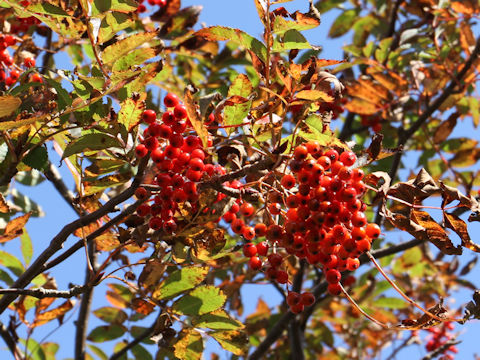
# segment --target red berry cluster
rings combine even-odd
[[[8,48],[15,45],[18,40],[15,36],[8,34],[0,34],[0,83],[4,83],[6,87],[10,87],[19,79],[21,67],[14,63],[13,57],[9,53]],[[35,66],[35,58],[28,57],[23,59],[23,66],[26,68],[30,68]],[[35,73],[31,77],[30,81],[42,82],[42,79],[40,75]]]
[[[149,0],[147,1],[149,5],[153,6],[157,5],[161,7],[166,6],[167,2],[167,0]],[[139,5],[137,9],[138,14],[139,13],[142,13],[146,11],[147,9],[145,5],[143,4],[144,0],[139,0]]]
[[[266,277],[281,284],[288,284],[288,274],[281,266],[286,254],[279,252],[282,247],[286,253],[306,260],[311,264],[321,267],[327,280],[329,294],[338,295],[341,291],[340,283],[342,270],[355,271],[360,265],[359,256],[370,249],[372,240],[381,236],[378,224],[368,223],[364,212],[367,206],[360,200],[366,189],[362,180],[364,176],[363,171],[353,167],[356,161],[356,155],[350,151],[339,152],[333,149],[323,151],[318,142],[312,141],[295,147],[289,166],[291,173],[284,174],[280,180],[280,187],[269,193],[266,202],[266,210],[273,216],[278,216],[277,220],[268,225],[257,223],[252,229],[247,220],[255,213],[252,204],[244,202],[240,205],[236,203],[222,218],[231,225],[232,231],[243,236],[247,241],[243,248],[244,255],[249,258],[249,267],[254,270],[264,269]],[[300,302],[292,302],[291,311],[298,311],[301,307]],[[251,241],[256,237],[265,237],[266,241],[255,244]],[[350,277],[345,285],[350,285],[352,281]],[[268,255],[269,249],[274,250]],[[301,301],[302,306],[307,305]]]
[[[361,115],[361,124],[364,126],[369,127],[375,132],[380,132],[382,128],[381,120],[379,116],[377,115]]]
[[[443,345],[449,340],[452,339],[452,334],[448,333],[454,329],[454,324],[450,322],[444,322],[440,328],[430,328],[426,331],[430,331],[430,338],[425,346],[427,351],[431,352],[437,349]],[[459,350],[454,346],[449,346],[445,351],[440,359],[445,360],[453,360],[455,355]],[[447,354],[448,351],[451,354]]]
[[[30,17],[24,17],[26,18],[16,17],[12,18],[13,21],[10,21],[10,32],[11,34],[15,34],[26,33],[32,25],[37,25],[41,23],[38,19],[32,16]],[[20,5],[25,8],[29,6],[31,2],[27,0],[23,0],[19,2]]]
[[[144,131],[140,144],[136,146],[135,151],[137,157],[141,158],[149,155],[151,159],[156,165],[157,173],[153,182],[159,189],[153,193],[154,197],[148,201],[150,193],[143,188],[139,188],[136,194],[137,198],[144,199],[145,203],[139,206],[136,213],[142,217],[149,217],[148,223],[151,228],[155,230],[163,229],[166,233],[174,233],[177,229],[177,224],[175,216],[180,204],[188,201],[194,208],[198,199],[197,183],[206,177],[210,177],[216,174],[225,174],[224,168],[207,162],[207,155],[204,150],[200,138],[192,133],[192,129],[187,116],[187,109],[175,94],[169,93],[164,99],[164,103],[167,109],[163,114],[161,120],[157,120],[157,113],[152,110],[145,110],[142,115],[142,120],[149,125]],[[220,200],[226,195],[220,194],[216,201]]]
[[[312,306],[315,302],[315,296],[311,292],[307,292],[299,293],[293,291],[289,291],[287,297],[286,301],[290,308],[293,313],[297,314],[303,311],[305,306]]]

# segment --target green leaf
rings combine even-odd
[[[91,3],[92,7],[92,11],[91,16],[95,16],[102,13],[115,11],[127,13],[137,10],[138,4],[133,0],[111,0],[107,1],[103,0],[95,0]]]
[[[29,186],[35,186],[43,182],[45,179],[40,171],[36,170],[37,169],[33,169],[30,171],[24,171],[18,172],[16,176],[15,175],[15,180],[24,185]]]
[[[241,124],[246,116],[247,116],[251,106],[251,101],[246,101],[248,102],[236,104],[229,106],[225,106],[224,111],[224,124],[228,126],[229,125],[236,125]],[[239,74],[235,79],[229,89],[228,93],[228,97],[232,96],[237,95],[247,98],[251,94],[253,90],[252,84],[247,76],[243,74]],[[234,128],[227,128],[227,132],[230,133],[236,129]]]
[[[20,235],[21,245],[21,249],[22,255],[26,265],[28,266],[32,258],[33,254],[33,248],[31,239],[26,229],[27,228],[24,228],[22,234]]]
[[[60,83],[54,80],[47,77],[44,77],[44,79],[48,85],[54,88],[57,94],[57,98],[58,108],[61,110],[66,108],[67,107],[72,105],[72,100],[68,92],[64,89]]]
[[[11,254],[7,252],[0,250],[0,264],[6,267],[14,273],[15,275],[20,276],[25,270],[24,266],[23,265],[18,258]]]
[[[16,189],[12,189],[11,192],[12,198],[15,205],[19,206],[22,210],[22,212],[27,213],[31,212],[33,217],[42,217],[45,215],[41,207],[35,202],[25,195],[21,193]]]
[[[121,147],[121,146],[117,138],[115,138],[104,133],[92,133],[82,136],[68,144],[64,151],[62,158],[63,159],[75,154],[80,153],[89,150],[103,150],[112,147]]]
[[[94,315],[100,319],[106,322],[114,324],[120,324],[124,322],[128,317],[128,315],[123,311],[117,308],[111,307],[103,307],[93,311]]]
[[[32,150],[28,152],[28,154],[22,159],[23,163],[35,169],[40,170],[44,170],[47,168],[48,164],[48,153],[45,147],[41,146],[38,146]]]
[[[14,281],[8,273],[1,269],[0,270],[0,280],[2,281],[8,285],[12,285]]]
[[[135,338],[139,337],[143,334],[144,334],[147,329],[146,327],[137,326],[133,326],[130,328],[130,332],[131,336],[135,337]],[[148,338],[144,338],[141,342],[147,344],[154,344],[154,342],[147,337]]]
[[[338,16],[334,22],[331,27],[328,35],[332,38],[336,38],[341,36],[348,32],[358,18],[358,14],[357,10],[351,9],[352,10],[347,10]]]
[[[282,38],[278,39],[277,37],[274,41],[272,49],[275,52],[285,51],[295,49],[311,49],[312,47],[303,35],[299,32],[295,30],[288,30]]]
[[[340,140],[329,130],[323,131],[323,123],[321,117],[317,115],[311,115],[304,121],[312,132],[311,134],[300,130],[299,135],[306,140],[314,140],[319,142],[321,146],[331,146],[333,145],[338,146],[346,150],[349,150],[348,146],[347,146]]]
[[[174,351],[175,356],[180,359],[193,360],[198,360],[202,359],[202,354],[204,349],[202,336],[196,331],[192,329],[183,329],[179,335],[179,340],[173,345],[175,350]]]
[[[89,341],[98,342],[98,343],[113,340],[118,338],[124,335],[125,331],[125,327],[115,324],[100,326],[93,329],[90,333],[87,338]]]
[[[153,360],[153,358],[151,354],[142,346],[137,344],[132,348],[130,350],[135,357],[135,359],[148,360]]]
[[[387,297],[384,297],[377,299],[373,302],[374,306],[382,307],[392,309],[402,309],[408,307],[408,303],[404,300],[399,298]]]
[[[138,47],[143,44],[152,40],[157,36],[157,32],[143,32],[136,34],[132,35],[113,44],[107,47],[102,53],[102,59],[104,62],[104,64],[111,64],[122,57]]]
[[[194,35],[203,37],[210,41],[225,41],[223,40],[231,41],[250,50],[256,54],[262,61],[266,62],[266,57],[267,51],[265,45],[261,42],[255,38],[248,34],[240,30],[226,27],[218,26],[208,27],[197,31]]]
[[[345,0],[324,0],[320,1],[317,1],[315,5],[315,6],[322,15],[327,12],[335,8],[335,7],[339,7],[340,5],[345,3]]]
[[[157,300],[161,300],[175,297],[184,292],[193,288],[201,283],[205,278],[208,272],[208,267],[185,267],[171,273],[157,288],[153,293],[153,297]]]
[[[126,183],[131,178],[132,174],[130,173],[123,173],[105,176],[101,178],[97,179],[93,181],[84,181],[83,185],[85,189],[84,191],[84,195],[87,196],[95,194],[108,188],[118,186]]]
[[[109,40],[118,32],[134,25],[134,20],[128,15],[123,13],[115,12],[107,12],[101,23],[98,35],[98,42],[103,43]]]
[[[45,355],[46,359],[47,360],[55,360],[56,358],[56,354],[58,351],[60,346],[58,345],[60,344],[50,342],[46,342],[41,344],[41,347]]]
[[[219,309],[197,317],[192,318],[192,325],[198,328],[208,328],[214,330],[236,330],[245,326],[242,323],[236,320],[231,318],[223,309]]]
[[[281,16],[276,16],[273,26],[273,32],[278,35],[284,35],[287,31],[291,30],[302,31],[312,29],[318,26],[320,22],[316,19],[311,17],[304,17],[303,19],[295,21],[287,20]]]
[[[194,316],[197,315],[202,315],[218,309],[224,305],[226,298],[222,291],[214,286],[201,286],[196,288],[176,301],[173,305],[173,310],[181,314]]]
[[[39,343],[30,337],[27,342],[23,339],[19,339],[20,342],[27,347],[29,355],[26,358],[33,360],[47,360],[46,356],[42,348]]]
[[[375,57],[378,62],[382,63],[386,60],[388,56],[390,51],[390,47],[393,41],[393,37],[389,37],[381,40],[378,47],[375,51]]]
[[[104,351],[98,347],[91,344],[87,344],[88,348],[96,355],[102,360],[108,360],[108,357]]]
[[[40,3],[33,4],[28,6],[26,10],[31,12],[43,14],[52,16],[53,17],[58,17],[62,18],[66,17],[70,17],[71,16],[62,9],[62,8],[55,6],[48,2],[38,2]]]
[[[126,55],[117,60],[114,64],[112,70],[114,72],[127,70],[134,66],[143,64],[143,63],[157,55],[157,51],[152,48],[144,48],[140,49],[137,49]]]
[[[136,125],[140,124],[141,120],[142,114],[146,107],[144,100],[136,99],[129,98],[122,102],[120,111],[118,114],[118,123],[123,124],[129,133]]]
[[[248,340],[246,336],[243,332],[239,331],[215,331],[208,334],[213,337],[222,347],[224,349],[236,355],[241,356],[245,355],[247,351]]]

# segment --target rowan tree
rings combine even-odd
[[[480,149],[475,134],[461,129],[477,129],[480,115],[476,89],[479,65],[480,39],[474,30],[480,11],[478,1],[421,0],[346,1],[338,0],[307,1],[295,12],[286,9],[282,0],[253,0],[264,31],[260,39],[226,25],[198,26],[199,6],[183,7],[180,0],[64,0],[28,1],[0,0],[0,217],[4,224],[0,239],[6,250],[0,251],[0,335],[14,359],[54,359],[67,351],[76,359],[200,359],[215,340],[229,359],[363,359],[396,356],[410,346],[421,346],[426,359],[454,359],[460,326],[480,317],[480,293],[467,276],[475,266],[480,247],[469,237],[480,218],[478,198]],[[46,180],[78,216],[73,222],[57,221],[58,233],[46,244],[24,228],[32,217],[42,216],[42,207],[19,190],[17,184],[34,186]],[[322,58],[322,45],[309,42],[302,33],[321,26],[330,38],[347,38],[342,60]],[[242,297],[242,288],[250,283],[276,290],[284,300],[278,305],[261,298]],[[71,268],[69,287],[59,287],[56,280],[65,266]],[[65,349],[61,339],[68,330],[74,335],[75,349]],[[70,190],[58,167],[67,168],[75,187]],[[57,55],[67,56],[75,70],[62,69]],[[255,313],[244,313],[245,302],[257,302]],[[337,14],[330,28],[322,24],[322,17]],[[470,297],[454,304],[450,300],[461,291]],[[47,337],[40,329],[47,324],[57,324]],[[71,256],[83,253],[80,269]],[[89,326],[92,316],[104,325]]]

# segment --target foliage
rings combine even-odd
[[[180,0],[149,0],[148,5],[132,0],[62,0],[32,1],[0,0],[0,192],[0,243],[19,244],[22,260],[5,250],[0,251],[0,335],[15,358],[55,359],[62,343],[55,335],[43,341],[36,329],[57,319],[59,327],[77,311],[74,358],[200,359],[213,340],[233,358],[270,359],[334,359],[377,358],[394,340],[402,339],[402,347],[388,349],[394,355],[408,345],[425,339],[427,356],[454,356],[453,324],[480,318],[478,289],[466,278],[478,259],[460,265],[460,254],[480,252],[471,235],[471,224],[480,220],[478,189],[480,148],[473,134],[461,134],[460,124],[478,128],[480,115],[476,91],[480,46],[473,27],[480,14],[479,2],[442,0],[349,2],[340,0],[322,0],[301,11],[289,12],[281,4],[288,1],[253,0],[264,29],[262,39],[223,25],[197,28],[200,7],[182,7]],[[19,191],[17,184],[36,186],[46,179],[79,216],[76,221],[59,225],[58,234],[47,244],[39,244],[25,228],[32,217],[44,216],[41,206]],[[302,33],[322,25],[321,17],[335,9],[337,17],[325,32],[331,38],[345,37],[345,60],[322,59],[320,44],[311,44]],[[272,283],[285,300],[278,307],[259,299],[254,314],[244,314],[244,285]],[[70,289],[57,289],[57,265],[71,265],[71,256],[84,248],[85,280],[73,273]],[[458,309],[447,309],[441,300],[461,289],[472,292],[473,300]],[[70,192],[52,161],[52,145],[70,171],[76,187]],[[61,70],[56,54],[68,55],[75,71]],[[414,239],[397,245],[396,229]],[[103,322],[99,327],[87,326],[91,314]],[[419,331],[429,329],[427,338]]]

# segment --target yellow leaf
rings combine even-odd
[[[60,318],[71,309],[73,308],[73,304],[71,300],[67,300],[66,302],[59,306],[59,307],[49,311],[42,313],[39,314],[32,325],[32,327],[34,327],[42,325],[52,320]]]
[[[20,105],[21,104],[21,100],[19,98],[9,95],[5,96],[1,96],[0,99],[0,118],[3,117],[11,115]]]
[[[11,240],[15,238],[23,233],[23,228],[27,222],[31,214],[31,212],[26,214],[25,214],[12,220],[6,225],[4,232],[4,234],[0,236],[0,243],[2,243]]]

